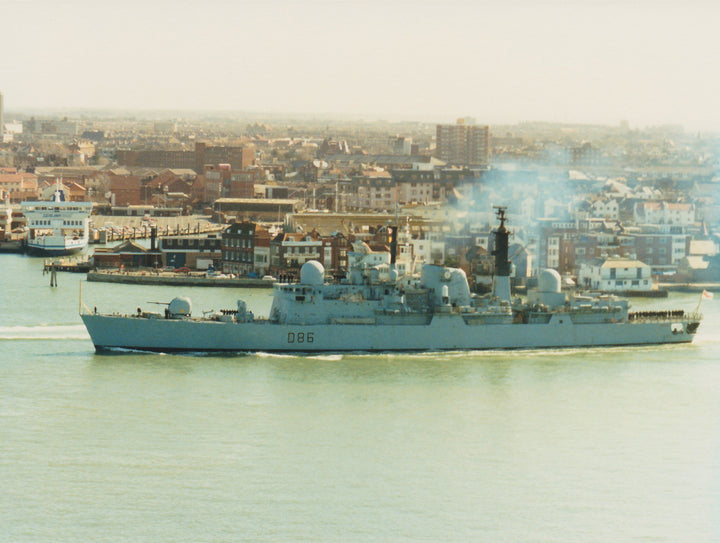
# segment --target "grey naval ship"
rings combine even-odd
[[[666,344],[692,342],[702,317],[682,310],[630,312],[628,301],[612,295],[567,295],[561,291],[560,275],[554,270],[544,270],[539,275],[537,288],[524,299],[511,297],[508,240],[504,209],[498,211],[500,225],[495,230],[494,273],[491,293],[482,296],[471,293],[464,270],[426,263],[419,273],[399,273],[395,265],[396,238],[393,234],[390,253],[377,253],[361,242],[354,245],[347,277],[339,283],[326,283],[323,265],[316,261],[308,261],[301,267],[299,283],[274,284],[273,300],[268,318],[257,318],[241,299],[233,309],[226,309],[199,317],[192,314],[192,304],[188,298],[178,297],[171,301],[163,313],[138,310],[137,315],[100,314],[95,311],[81,311],[81,316],[97,351],[125,349],[160,352],[270,352],[417,351],[518,349]]]

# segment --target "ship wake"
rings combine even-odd
[[[0,340],[64,340],[89,339],[89,336],[84,325],[36,325],[34,326],[0,326]]]

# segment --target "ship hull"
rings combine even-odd
[[[436,314],[428,325],[317,324],[313,325],[288,325],[259,321],[242,323],[185,319],[165,319],[89,314],[83,314],[82,318],[97,351],[124,349],[159,352],[306,352],[487,350],[559,348],[688,343],[693,340],[695,327],[688,320],[664,321],[575,324],[568,318],[554,318],[543,324],[467,324],[460,316]]]
[[[80,237],[73,236],[73,237],[57,235],[45,235],[34,238],[27,239],[27,251],[30,255],[39,256],[59,256],[76,254],[81,252],[88,247],[88,238],[84,236]]]
[[[29,242],[26,248],[28,254],[32,256],[65,256],[78,254],[87,248],[87,243],[80,245],[72,245],[68,246],[58,245],[60,246],[34,245]]]
[[[89,240],[89,217],[92,211],[92,202],[75,202],[65,201],[61,191],[57,191],[52,201],[45,201],[23,202],[20,207],[27,220],[29,229],[26,246],[27,254],[35,256],[59,256],[75,254],[81,252],[87,248]]]

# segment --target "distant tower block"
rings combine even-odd
[[[489,127],[485,125],[467,124],[466,119],[459,119],[456,125],[446,124],[436,126],[436,157],[452,165],[481,166],[487,166],[489,159]]]

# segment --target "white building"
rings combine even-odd
[[[609,292],[630,291],[648,291],[653,289],[650,266],[638,260],[631,259],[611,258],[609,259],[595,259],[580,265],[578,277],[578,284],[583,288]]]
[[[430,181],[426,182],[414,182],[404,181],[398,183],[396,187],[398,198],[398,202],[402,204],[423,203],[428,203],[434,200],[433,195],[434,183]],[[439,198],[441,202],[444,198],[444,190]]]
[[[557,269],[559,268],[560,260],[560,245],[561,237],[558,235],[552,235],[547,238],[547,244],[546,265],[548,268]]]
[[[616,220],[619,218],[619,205],[617,200],[613,199],[599,199],[591,203],[591,217],[596,218],[602,218]]]
[[[653,202],[639,202],[634,205],[634,219],[637,224],[646,224],[669,225],[690,226],[694,224],[695,220],[695,208],[694,204],[688,203],[674,203],[651,201]]]
[[[445,243],[439,233],[428,233],[426,239],[415,239],[411,240],[412,250],[412,254],[418,263],[422,262],[431,264],[437,262],[443,262],[445,259]]]
[[[301,267],[306,261],[313,260],[322,261],[322,250],[323,244],[322,240],[319,236],[311,234],[295,233],[286,233],[282,243],[282,252],[285,262],[285,266],[294,266]]]
[[[262,276],[267,273],[270,261],[270,250],[269,246],[262,246],[254,245],[254,270],[258,275]]]

